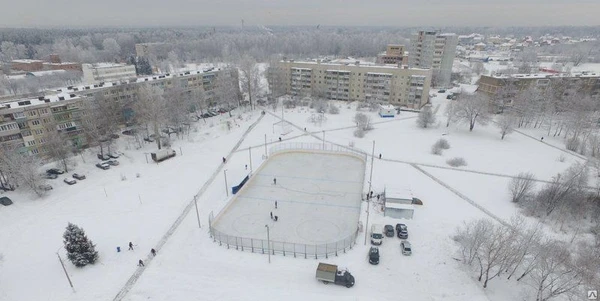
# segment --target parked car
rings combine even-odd
[[[400,245],[402,253],[402,254],[407,256],[412,254],[412,250],[410,242],[405,240],[406,241],[402,241]]]
[[[369,263],[373,264],[375,265],[379,263],[379,257],[380,257],[379,253],[379,249],[376,247],[371,247],[369,253]]]
[[[406,239],[408,238],[408,234],[407,227],[405,224],[398,223],[400,224],[396,224],[396,229],[398,238],[402,239]]]
[[[440,89],[442,90],[438,90],[438,93],[444,93],[447,91],[444,89]]]
[[[66,184],[71,185],[75,184],[77,183],[75,179],[70,178],[66,178],[63,180]]]
[[[42,185],[38,185],[38,189],[39,189],[43,191],[48,191],[53,189],[53,187],[51,185],[47,184],[40,184]]]
[[[107,164],[103,162],[99,163],[97,163],[96,166],[97,167],[101,169],[106,170],[110,168],[110,165]]]
[[[207,112],[212,118],[212,116],[216,116],[220,114],[215,111],[209,111]]]
[[[207,113],[204,113],[202,114],[201,115],[202,118],[207,118],[211,117],[211,115]]]
[[[75,173],[71,176],[74,178],[78,180],[82,180],[86,179],[86,176],[82,174]]]
[[[382,227],[379,225],[375,224],[371,226],[371,244],[376,245],[381,245],[382,243],[383,236],[382,231],[381,233]]]
[[[120,157],[120,154],[118,153],[110,153],[107,155],[111,158],[116,159]]]
[[[11,199],[7,197],[0,197],[0,204],[6,206],[12,205],[13,203]]]
[[[118,166],[120,163],[116,160],[108,160],[102,163],[105,163],[112,166]]]
[[[53,174],[57,175],[65,173],[64,172],[63,170],[56,168],[51,168],[53,169],[49,169],[45,172],[48,174]]]
[[[57,174],[53,174],[47,173],[43,175],[43,178],[48,179],[57,179],[58,177],[58,175]]]
[[[134,129],[129,129],[131,130],[126,130],[122,131],[122,134],[125,135],[134,136],[136,132]]]
[[[385,225],[384,228],[384,232],[387,237],[393,237],[394,235],[394,229],[392,225]]]
[[[150,137],[146,137],[145,136],[144,141],[149,142],[154,142],[155,141],[154,138]]]
[[[111,158],[107,155],[109,154],[97,154],[97,158],[101,160],[108,160]]]

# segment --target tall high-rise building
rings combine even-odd
[[[456,34],[450,33],[441,33],[438,31],[420,31],[412,35],[409,53],[409,66],[416,68],[428,68],[432,69],[432,84],[438,86],[448,86],[450,83],[450,79],[452,71],[452,67],[458,42],[458,38]]]

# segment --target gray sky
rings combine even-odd
[[[600,25],[600,0],[211,0],[8,0],[0,0],[0,27],[44,27],[83,26],[87,27],[106,26],[112,27],[125,26],[149,26],[240,25],[241,19],[248,25],[314,25],[431,26],[535,26],[558,25]]]

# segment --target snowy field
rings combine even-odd
[[[121,137],[118,147],[125,154],[119,160],[122,164],[105,171],[95,168],[95,149],[73,159],[73,172],[84,173],[88,178],[70,187],[59,180],[49,181],[55,189],[42,199],[20,191],[6,193],[16,204],[0,208],[0,300],[112,300],[124,286],[131,289],[123,300],[432,300],[529,300],[525,289],[528,285],[495,281],[486,290],[458,260],[457,247],[450,237],[462,222],[489,216],[410,164],[418,166],[446,185],[469,197],[478,205],[505,220],[520,212],[506,197],[507,176],[529,171],[545,181],[581,159],[565,150],[559,139],[540,142],[543,131],[528,130],[527,135],[514,133],[501,140],[497,127],[477,125],[471,133],[465,124],[452,124],[446,129],[443,113],[447,94],[441,93],[432,100],[439,124],[427,129],[417,128],[415,113],[403,112],[394,118],[382,119],[372,112],[364,112],[372,118],[374,129],[361,139],[353,136],[355,108],[353,104],[339,103],[340,115],[329,115],[321,125],[308,122],[312,112],[307,108],[284,109],[284,116],[292,125],[286,130],[276,126],[282,109],[260,118],[259,112],[235,112],[236,118],[220,116],[196,123],[190,135],[173,141],[178,156],[160,164],[146,164],[145,154],[154,150],[154,145],[146,144],[138,150],[127,137]],[[414,254],[409,257],[400,254],[398,237],[385,238],[381,249],[381,262],[377,267],[368,264],[364,232],[360,232],[353,250],[320,260],[274,255],[269,265],[266,254],[243,252],[221,246],[210,238],[207,225],[209,214],[221,212],[228,203],[223,175],[226,168],[229,186],[237,185],[248,173],[244,165],[250,165],[250,153],[256,173],[251,181],[263,186],[254,191],[251,184],[242,195],[259,199],[240,198],[246,205],[259,204],[261,232],[274,206],[273,199],[281,200],[281,223],[291,221],[298,210],[289,207],[298,205],[279,196],[291,182],[279,171],[270,170],[263,156],[270,146],[277,145],[280,137],[285,142],[321,143],[320,139],[370,154],[374,140],[376,157],[373,168],[373,190],[380,193],[385,188],[408,188],[425,203],[416,209],[413,220],[396,220],[382,215],[380,205],[370,204],[369,224],[407,223]],[[66,257],[62,245],[62,235],[68,222],[78,223],[97,246],[101,258],[97,264],[80,269],[67,262],[66,267],[75,287],[69,287],[56,254]],[[313,277],[319,261],[346,266],[357,279],[354,288],[322,284]],[[149,250],[156,247],[177,219],[198,193],[199,221],[195,213],[187,214],[153,259],[148,256]],[[368,183],[341,189],[330,182],[321,181],[309,190],[344,192],[351,196],[367,190]],[[363,174],[352,175],[330,159],[310,167],[331,166],[353,181],[369,177],[370,157]],[[452,147],[440,156],[430,154],[430,146],[440,138],[447,138]],[[453,157],[464,157],[468,166],[449,170],[446,160]],[[366,225],[367,203],[355,201],[352,206],[360,206],[359,221]],[[281,160],[281,164],[302,172],[301,160]],[[136,245],[136,250],[116,252],[117,245],[124,249],[130,240]],[[137,282],[125,285],[133,274],[141,275]],[[140,258],[146,261],[145,269],[135,266]],[[290,200],[302,199],[303,192],[289,196]],[[274,175],[282,187],[270,186]],[[325,214],[321,206],[313,206],[316,214]],[[223,123],[228,120],[235,126],[229,131]],[[296,181],[299,188],[311,181]],[[294,234],[291,224],[285,235]],[[250,125],[258,121],[252,130],[245,134]],[[274,163],[284,156],[272,156]],[[221,157],[227,157],[227,164],[222,164]],[[241,207],[238,215],[247,210]]]
[[[216,230],[226,235],[256,239],[265,239],[266,230],[264,225],[269,225],[271,241],[278,242],[305,244],[317,244],[333,242],[349,237],[356,231],[359,217],[365,167],[365,161],[352,155],[298,151],[293,150],[275,154],[265,161],[226,208],[216,216],[213,226]],[[278,217],[277,222],[271,219],[270,214]],[[272,183],[274,179],[278,180],[276,184]],[[275,201],[279,205],[275,209]]]

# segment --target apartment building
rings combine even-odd
[[[83,64],[82,66],[84,82],[90,84],[88,83],[103,82],[112,81],[116,81],[124,79],[134,78],[137,76],[136,71],[134,65],[121,64],[105,63],[99,63],[95,64]]]
[[[404,45],[399,45],[391,44],[387,45],[386,52],[377,56],[377,63],[382,64],[408,65],[408,56],[405,49]]]
[[[33,99],[16,99],[6,100],[0,103],[0,146],[6,145],[24,152],[34,155],[42,155],[47,151],[45,147],[47,132],[52,131],[65,132],[76,148],[87,147],[87,143],[82,126],[82,116],[85,112],[84,101],[93,101],[96,96],[101,94],[105,98],[110,98],[123,107],[123,123],[129,122],[128,118],[133,116],[132,104],[137,98],[138,91],[142,85],[148,84],[166,89],[172,88],[176,85],[191,93],[196,90],[202,90],[207,106],[215,103],[214,85],[216,78],[226,72],[227,76],[237,77],[237,73],[229,69],[222,69],[210,68],[205,70],[189,71],[176,74],[167,74],[110,82],[101,82],[87,85],[73,86],[56,90],[55,94],[43,96]]]
[[[420,31],[412,35],[410,49],[409,48],[408,66],[416,68],[432,68],[435,85],[442,87],[449,86],[452,71],[452,67],[455,56],[458,39],[457,35],[450,33],[440,33],[437,31]]]
[[[345,60],[317,61],[302,61],[284,60],[272,67],[268,72],[279,75],[271,77],[285,79],[277,82],[269,82],[271,91],[279,89],[276,85],[283,85],[285,93],[300,97],[309,96],[322,97],[333,100],[354,101],[373,101],[384,102],[418,109],[428,102],[429,89],[431,78],[431,70],[376,64]]]

